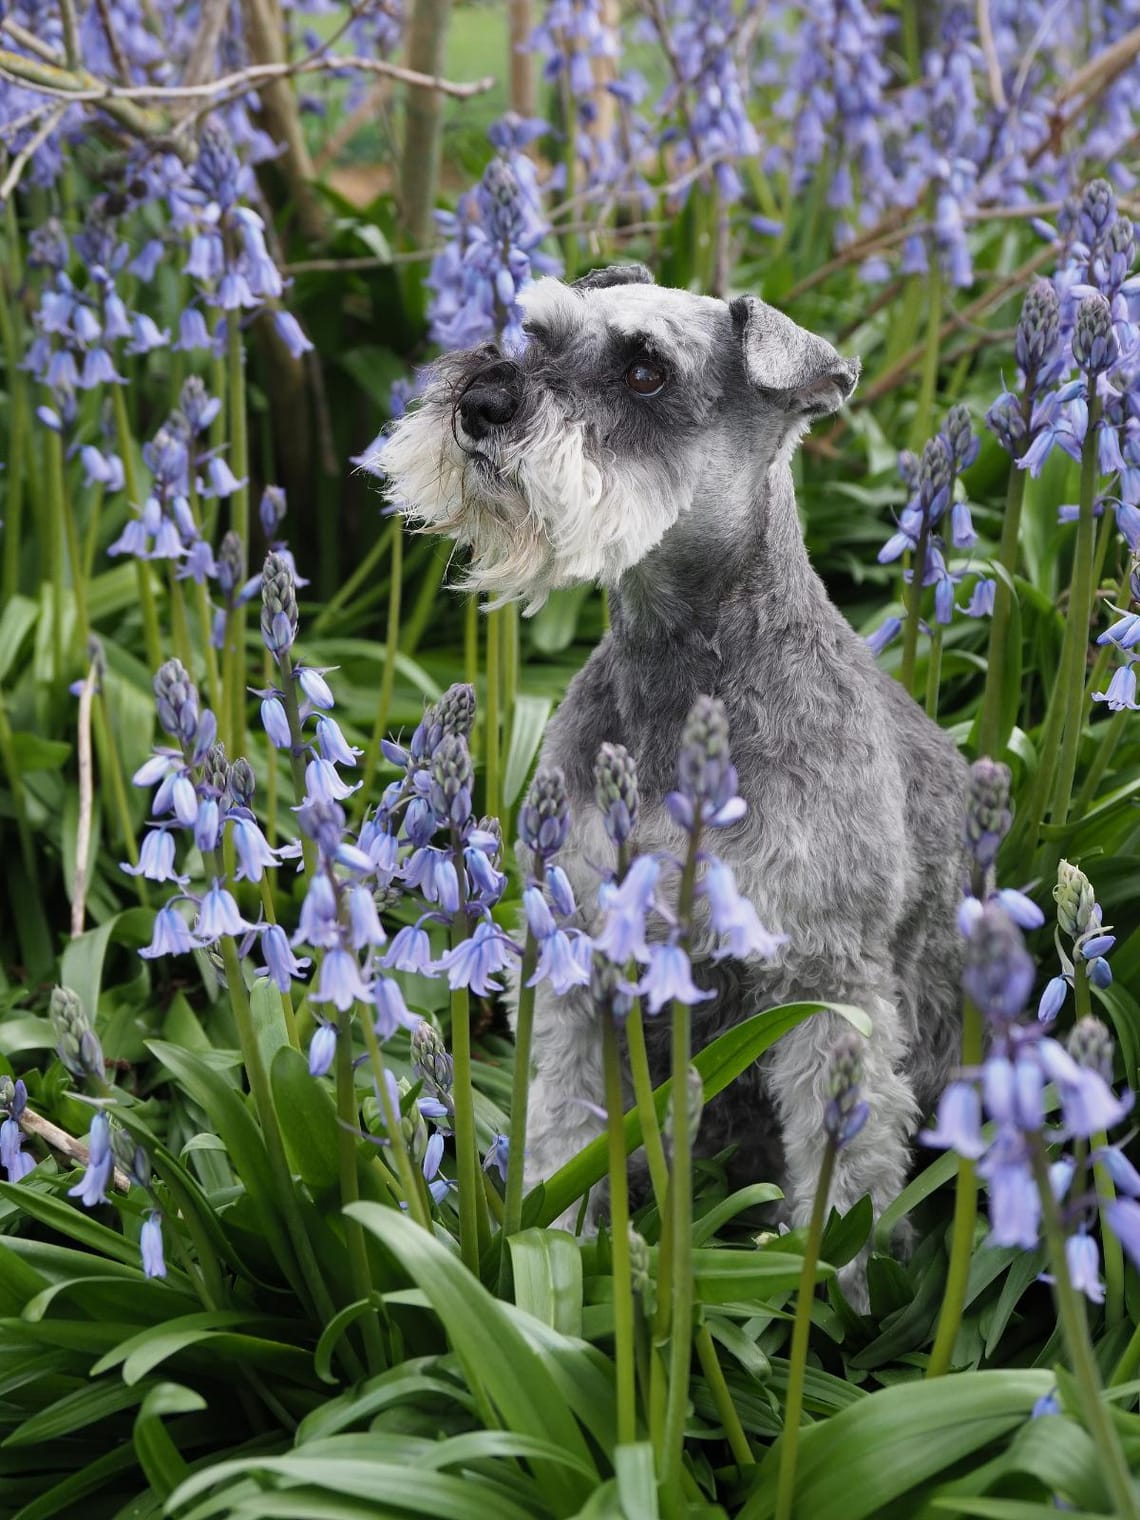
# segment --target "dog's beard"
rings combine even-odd
[[[375,462],[389,480],[396,503],[414,529],[445,535],[471,550],[469,562],[459,581],[460,589],[488,593],[493,607],[521,599],[526,614],[537,612],[553,589],[596,581],[611,585],[655,545],[691,500],[691,495],[656,462],[620,462],[612,456],[601,463],[590,457],[586,425],[566,418],[550,396],[530,407],[525,427],[498,430],[478,441],[466,439],[457,423],[450,396],[429,391],[420,406],[399,420]]]

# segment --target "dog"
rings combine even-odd
[[[873,1021],[862,1073],[869,1120],[837,1157],[830,1198],[843,1211],[869,1193],[877,1215],[905,1184],[912,1137],[943,1086],[958,1049],[962,836],[967,770],[952,741],[884,671],[830,600],[809,562],[798,520],[790,460],[811,422],[836,411],[854,390],[860,366],[755,296],[724,300],[658,287],[642,265],[598,270],[570,285],[542,278],[523,293],[525,349],[509,358],[492,346],[444,357],[384,447],[382,469],[412,526],[451,537],[470,550],[465,586],[536,610],[553,588],[597,581],[609,591],[610,630],[571,684],[547,731],[540,761],[564,770],[574,817],[560,860],[574,887],[584,928],[597,929],[597,881],[616,859],[594,799],[593,759],[604,740],[623,744],[636,757],[642,801],[636,848],[684,853],[685,839],[662,803],[675,784],[681,728],[698,693],[724,701],[746,818],[705,841],[729,864],[765,928],[787,939],[772,961],[712,961],[713,936],[699,926],[693,952],[698,983],[717,995],[692,1009],[696,1048],[756,1011],[785,1002],[819,1000],[859,1005]],[[824,1012],[799,1025],[704,1111],[699,1144],[707,1155],[734,1146],[733,1176],[780,1180],[792,1222],[807,1221],[822,1159],[829,1050],[841,1016]],[[601,1038],[588,988],[558,998],[545,983],[537,992],[526,1164],[530,1182],[550,1175],[598,1132],[603,1090]],[[646,1021],[651,1060],[665,1074],[668,1020]]]

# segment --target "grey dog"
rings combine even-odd
[[[856,384],[859,365],[757,298],[720,300],[655,286],[642,266],[599,270],[571,286],[544,278],[524,295],[526,348],[512,361],[491,347],[445,357],[429,377],[419,405],[394,428],[381,463],[410,522],[470,547],[466,586],[537,608],[553,588],[599,580],[609,590],[611,629],[571,685],[546,734],[541,760],[565,771],[575,823],[562,856],[588,930],[599,878],[615,861],[594,796],[593,759],[604,740],[624,744],[637,759],[642,799],[637,848],[683,852],[683,838],[662,804],[674,785],[681,726],[698,693],[724,701],[747,816],[714,844],[767,929],[787,937],[777,956],[764,962],[713,962],[711,934],[694,948],[700,981],[718,995],[693,1009],[698,1047],[758,1009],[809,998],[862,1006],[874,1025],[864,1056],[864,1091],[871,1117],[837,1162],[832,1199],[843,1210],[869,1192],[877,1214],[904,1185],[914,1129],[939,1092],[957,1047],[959,939],[954,915],[964,882],[961,842],[966,770],[951,741],[875,663],[811,569],[797,518],[790,458],[812,420],[839,409]],[[838,1015],[818,1014],[791,1032],[705,1112],[699,1140],[707,1154],[733,1143],[738,1175],[782,1181],[793,1221],[809,1211],[823,1147],[828,1055]],[[538,992],[527,1167],[533,1179],[548,1176],[597,1133],[602,1090],[601,1040],[587,990],[557,998],[544,983]],[[649,1025],[660,1060],[666,1031]]]

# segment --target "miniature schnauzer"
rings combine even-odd
[[[637,760],[642,801],[636,846],[684,853],[684,839],[662,804],[675,783],[681,724],[702,692],[723,699],[747,817],[715,841],[766,928],[788,938],[773,962],[713,962],[711,933],[693,947],[698,982],[718,995],[692,1010],[697,1048],[752,1013],[783,1002],[812,999],[861,1005],[874,1023],[863,1061],[869,1121],[838,1158],[831,1199],[843,1211],[869,1192],[877,1215],[905,1184],[911,1137],[940,1090],[957,1048],[959,937],[954,916],[963,883],[962,832],[966,770],[952,742],[884,672],[833,604],[808,560],[797,516],[790,458],[812,420],[838,410],[856,385],[859,365],[757,298],[728,301],[657,287],[641,265],[599,270],[570,286],[543,278],[524,294],[526,347],[514,360],[489,347],[445,357],[385,446],[382,467],[413,526],[450,536],[471,550],[465,586],[538,608],[552,589],[596,580],[609,590],[611,629],[574,680],[547,731],[541,760],[564,769],[575,821],[561,859],[589,930],[599,876],[615,859],[594,798],[593,759],[604,740],[624,744]],[[782,1181],[793,1221],[807,1219],[822,1157],[829,1054],[839,1016],[821,1013],[798,1026],[704,1112],[699,1141],[706,1154],[734,1145],[733,1174]],[[596,1134],[603,1089],[601,1041],[588,988],[559,998],[543,983],[537,999],[527,1167],[533,1181],[549,1175]],[[651,1055],[663,1071],[667,1030],[650,1022]]]

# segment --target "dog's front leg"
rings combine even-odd
[[[597,1012],[587,988],[576,988],[559,997],[545,981],[536,989],[532,1064],[527,1123],[525,1176],[528,1189],[550,1176],[604,1129],[604,1120],[598,1116],[604,1102],[602,1035]],[[580,1210],[577,1203],[555,1222],[556,1227],[573,1230]],[[587,1226],[594,1227],[599,1200],[595,1189],[587,1210]]]
[[[872,1035],[863,1048],[862,1096],[870,1110],[862,1130],[836,1154],[829,1201],[842,1214],[866,1194],[870,1194],[876,1219],[901,1191],[906,1179],[911,1135],[917,1126],[918,1108],[905,1070],[897,1009],[884,996],[866,990],[845,993],[836,1000],[860,1005],[872,1020]],[[780,1121],[785,1155],[785,1186],[793,1224],[805,1225],[810,1216],[826,1140],[824,1121],[829,1098],[830,1049],[843,1024],[838,1015],[817,1014],[782,1038],[773,1051],[767,1069],[767,1084]],[[865,1252],[840,1275],[846,1292],[855,1308],[867,1309]]]

